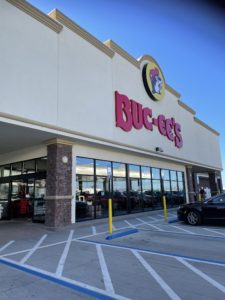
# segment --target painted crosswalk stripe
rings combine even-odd
[[[115,294],[115,293],[111,279],[107,266],[102,249],[102,246],[98,244],[96,246],[98,256],[101,269],[104,283],[105,285],[106,291],[110,293]]]
[[[155,229],[157,229],[159,231],[165,231],[163,229],[159,228],[159,227],[144,221],[144,220],[137,218],[136,218],[138,221],[143,223],[144,224],[154,228]]]
[[[99,245],[96,245],[97,254],[98,256],[101,269],[103,277],[104,284],[107,292],[115,294],[115,293],[110,276],[108,270],[105,260],[104,255],[102,250],[102,246],[98,244]],[[96,227],[94,226],[92,226],[92,230],[93,234],[96,234]]]
[[[11,245],[11,244],[15,242],[16,241],[12,240],[10,241],[6,244],[0,248],[0,252],[1,252]]]
[[[38,248],[47,236],[47,234],[43,235],[42,237],[30,251],[21,259],[20,263],[23,264],[28,260],[31,256]]]
[[[187,233],[192,234],[196,234],[191,231],[184,229],[181,227],[173,225],[170,226],[173,228],[175,228]]]
[[[56,276],[61,278],[62,274],[66,260],[66,259],[68,255],[69,251],[73,236],[74,230],[71,230],[65,246],[62,254],[57,267],[56,272]]]
[[[193,266],[189,263],[183,259],[181,258],[176,258],[176,260],[177,260],[191,270],[205,280],[218,289],[222,292],[225,293],[225,286],[222,285],[216,281],[212,278],[207,275],[198,269]]]
[[[169,297],[170,299],[175,300],[181,300],[181,299],[168,285],[160,276],[150,265],[150,264],[146,262],[146,261],[136,250],[132,250],[132,252],[139,261],[144,267],[152,276],[157,282],[160,286],[166,293]]]

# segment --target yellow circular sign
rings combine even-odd
[[[165,86],[165,82],[163,74],[160,68],[157,63],[156,63],[152,61],[144,65],[142,73],[144,85],[147,93],[152,99],[157,101],[162,99],[164,96]]]

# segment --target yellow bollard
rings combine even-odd
[[[108,213],[109,217],[108,222],[109,228],[109,232],[111,235],[113,231],[112,226],[112,200],[110,197],[108,200]]]
[[[167,197],[163,196],[163,200],[164,214],[164,218],[167,223],[167,211],[166,202],[166,198]]]

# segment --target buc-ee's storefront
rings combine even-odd
[[[81,220],[107,217],[107,198],[112,197],[114,215],[145,211],[162,208],[162,195],[166,195],[168,207],[175,207],[182,203],[198,200],[199,187],[203,184],[210,189],[212,194],[220,192],[222,186],[220,173],[222,169],[218,133],[196,117],[196,113],[180,100],[180,95],[166,83],[163,73],[158,63],[148,54],[136,60],[111,40],[102,43],[56,9],[47,16],[25,1],[3,0],[0,4],[0,26],[5,30],[1,33],[0,108],[0,219],[19,218],[29,218],[35,221],[44,221],[47,226],[62,226]]]

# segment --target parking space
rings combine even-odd
[[[11,274],[17,274],[18,285],[9,287],[6,283],[1,284],[0,291],[5,300],[10,289],[13,296],[19,286],[20,279],[22,287],[24,278],[29,281],[31,277],[39,284],[50,285],[50,293],[45,295],[44,299],[52,299],[54,292],[51,287],[55,285],[61,296],[67,299],[88,299],[92,298],[103,299],[191,299],[224,299],[225,289],[225,281],[224,277],[225,265],[224,249],[225,241],[225,226],[203,226],[193,227],[180,222],[172,223],[166,223],[161,212],[154,212],[114,218],[114,232],[123,232],[136,227],[139,232],[110,240],[105,240],[108,235],[107,228],[107,220],[82,223],[57,231],[49,231],[41,225],[24,225],[28,232],[33,231],[33,234],[25,233],[28,238],[24,239],[23,234],[24,229],[17,233],[17,238],[12,234],[7,241],[5,237],[0,243],[0,252],[1,272],[8,275],[8,280],[15,281],[15,276],[11,278]],[[172,220],[177,215],[173,210],[168,213],[168,218]],[[38,289],[30,292],[38,295]],[[27,283],[28,290],[33,286]]]

